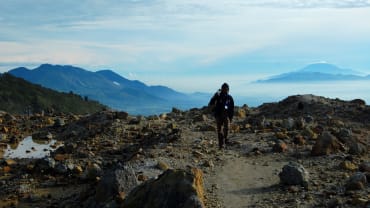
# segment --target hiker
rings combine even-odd
[[[229,90],[229,85],[225,82],[218,91],[214,95],[211,99],[208,105],[209,106],[213,108],[214,115],[216,120],[219,145],[219,149],[221,149],[225,148],[225,144],[229,144],[229,142],[228,137],[227,139],[228,133],[229,123],[232,121],[234,113],[234,102],[232,96],[228,94]]]

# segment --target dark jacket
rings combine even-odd
[[[216,118],[227,116],[230,120],[232,120],[234,113],[234,102],[232,96],[226,93],[222,93],[221,90],[214,94],[214,95],[211,99],[208,105],[212,107],[213,107],[214,114]]]

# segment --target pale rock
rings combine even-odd
[[[282,184],[291,185],[299,185],[303,186],[307,188],[308,186],[309,178],[309,174],[307,170],[300,164],[294,162],[290,162],[290,163],[284,166],[282,170],[283,171],[279,173],[280,180]]]

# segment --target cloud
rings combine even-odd
[[[183,68],[178,62],[184,60],[192,61],[199,68],[214,64],[228,58],[272,49],[269,55],[283,51],[301,52],[306,50],[315,53],[316,45],[324,44],[329,46],[346,44],[346,47],[356,41],[360,43],[369,37],[370,31],[365,20],[370,18],[369,12],[370,0],[344,0],[340,1],[328,0],[236,0],[155,0],[127,1],[112,0],[108,1],[94,0],[75,1],[71,0],[53,2],[46,0],[37,1],[3,0],[0,12],[5,19],[0,22],[2,28],[0,32],[1,48],[8,47],[7,51],[0,49],[1,62],[48,62],[66,64],[95,65],[93,66],[128,64],[147,70],[177,66],[175,70]]]

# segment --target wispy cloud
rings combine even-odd
[[[0,10],[0,63],[40,63],[44,62],[90,66],[127,65],[134,68],[149,71],[167,68],[182,71],[188,70],[180,61],[189,60],[196,67],[202,69],[233,58],[248,59],[251,54],[257,53],[261,56],[256,61],[290,59],[285,61],[314,59],[315,60],[330,60],[330,55],[369,43],[370,29],[366,20],[370,19],[370,0],[232,0],[227,1],[221,0],[85,0],[78,1],[72,0],[59,1],[41,0],[36,1],[10,0],[2,0]],[[369,51],[364,49],[361,54]]]

